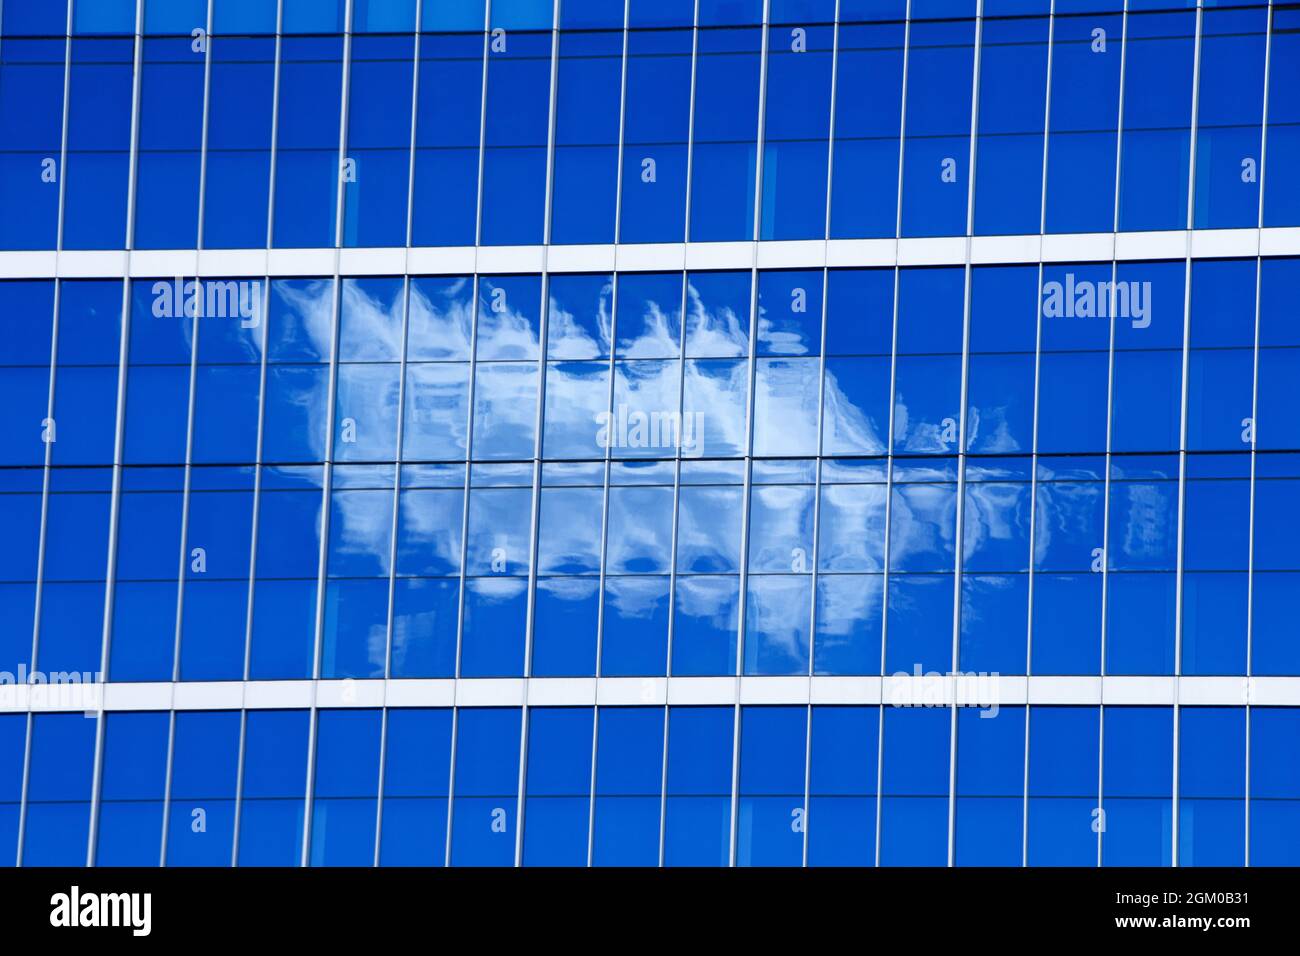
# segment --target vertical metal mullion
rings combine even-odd
[[[383,799],[388,718],[387,693],[388,681],[392,678],[391,659],[395,618],[395,588],[399,523],[400,495],[402,484],[402,447],[404,432],[404,408],[406,377],[406,364],[409,336],[410,275],[403,276],[403,327],[400,360],[394,471],[393,476],[393,500],[390,536],[385,656],[383,673],[385,678],[384,706],[381,715],[381,755],[378,786],[374,865],[378,867],[382,832]]]
[[[895,254],[891,338],[888,443],[886,451],[885,510],[885,533],[883,563],[881,641],[879,690],[880,694],[876,764],[876,803],[874,864],[880,866],[881,821],[883,808],[883,768],[884,746],[885,668],[887,657],[890,560],[894,466],[894,441],[899,290],[901,275],[898,253],[901,230],[903,192],[903,169],[912,0],[906,0],[900,110],[895,236]]]
[[[1030,469],[1030,507],[1028,575],[1027,580],[1026,689],[1024,745],[1021,866],[1028,867],[1029,795],[1031,708],[1029,686],[1033,671],[1032,662],[1034,625],[1035,547],[1038,516],[1037,509],[1039,457],[1038,443],[1042,345],[1042,294],[1044,270],[1042,253],[1046,231],[1046,215],[1053,66],[1055,11],[1056,0],[1051,0],[1048,25],[1045,104],[1040,199],[1039,260],[1037,267],[1036,317],[1036,337],[1034,353],[1034,381]]]
[[[493,0],[485,0],[482,75],[480,89],[480,133],[476,189],[475,249],[482,245],[483,187],[483,180],[485,165],[488,86],[489,76],[490,38]],[[477,277],[477,255],[475,272]]]
[[[748,548],[753,471],[753,438],[756,395],[757,320],[759,305],[759,290],[758,245],[761,234],[761,219],[764,165],[767,71],[770,25],[770,0],[763,0],[758,116],[757,120],[755,192],[753,206],[751,285],[751,312],[748,403],[746,437],[749,445],[746,458],[747,465],[743,499],[742,546],[741,551],[742,562],[738,615],[738,632],[735,681],[736,697],[734,708],[729,834],[729,866],[737,866],[738,815],[742,703],[749,567]]]
[[[180,681],[180,657],[186,573],[186,566],[193,457],[198,358],[200,343],[200,318],[204,317],[200,308],[193,320],[191,343],[191,354],[186,433],[186,445],[183,478],[181,527],[180,532],[178,580],[174,635],[172,681]],[[211,65],[211,34],[213,18],[213,0],[208,0],[206,28],[204,107],[200,170],[200,210],[196,250],[202,248],[203,212],[203,184],[205,180],[209,85]],[[199,283],[196,255],[196,289],[201,287]]]
[[[208,0],[207,7],[205,44],[204,53],[204,87],[201,129],[200,160],[200,171],[198,193],[198,210],[196,243],[195,250],[202,249],[205,225],[209,118],[209,108],[211,92],[212,50],[212,36],[214,19],[213,0]]]
[[[400,358],[395,451],[392,523],[390,529],[388,605],[384,667],[385,685],[384,704],[381,715],[380,763],[378,781],[374,865],[379,866],[381,853],[389,712],[387,697],[388,680],[392,677],[391,661],[395,612],[395,590],[404,432],[410,301],[409,249],[411,245],[415,165],[415,143],[418,109],[421,33],[423,0],[416,0],[414,35],[410,134],[408,162],[405,245],[407,250],[407,273],[403,278],[403,328]]]
[[[473,473],[474,421],[474,384],[478,376],[478,275],[477,248],[482,240],[482,209],[484,205],[484,157],[487,129],[487,61],[491,22],[491,0],[486,0],[484,7],[484,69],[480,91],[480,107],[478,111],[478,194],[474,211],[474,272],[471,284],[473,299],[469,307],[471,318],[469,325],[469,391],[467,417],[469,422],[465,426],[465,485],[460,517],[460,590],[459,603],[456,607],[456,655],[455,686],[451,712],[451,765],[447,781],[447,839],[444,864],[451,867],[451,829],[456,814],[456,741],[459,735],[460,713],[460,652],[464,642],[465,620],[465,593],[468,583],[465,565],[469,536],[469,490]]]
[[[1186,258],[1184,282],[1182,363],[1181,369],[1180,421],[1175,598],[1174,698],[1173,702],[1171,808],[1171,866],[1179,866],[1180,716],[1182,662],[1183,588],[1187,471],[1187,426],[1192,268],[1192,231],[1194,220],[1199,102],[1199,91],[1203,10],[1198,2],[1196,12],[1196,25],[1192,87],[1192,106],[1185,228]]]
[[[30,780],[30,770],[34,715],[30,710],[24,715],[25,723],[24,756],[20,794],[19,817],[19,822],[14,861],[15,867],[21,867],[23,863],[24,842],[28,792]]]
[[[332,290],[332,336],[328,391],[328,406],[325,413],[326,429],[322,482],[322,496],[312,676],[314,684],[309,716],[308,759],[300,866],[307,867],[310,861],[316,751],[319,717],[317,691],[321,673],[323,630],[328,584],[328,566],[334,447],[335,418],[340,352],[341,302],[342,296],[341,253],[344,237],[345,184],[341,169],[346,157],[349,112],[353,0],[346,0],[343,42],[339,146],[335,164],[336,190],[335,209],[334,270]]]
[[[971,100],[970,139],[968,150],[968,185],[964,277],[963,332],[958,439],[956,458],[957,471],[951,662],[949,686],[953,695],[950,710],[950,743],[947,865],[955,866],[958,710],[957,677],[959,672],[963,574],[964,564],[964,521],[965,501],[967,409],[970,355],[970,326],[973,289],[972,242],[974,227],[974,211],[982,46],[983,0],[977,0],[973,57],[973,76]]]
[[[39,643],[48,521],[48,511],[52,469],[52,441],[45,441],[43,450],[42,483],[36,577],[34,588],[34,615],[28,681],[39,666]],[[47,409],[46,424],[54,423],[54,411],[59,325],[59,315],[62,281],[54,278],[53,312],[49,370],[47,389]],[[27,738],[24,754],[23,782],[20,797],[19,825],[17,845],[17,865],[21,865],[24,841],[30,756],[31,720],[29,715]]]
[[[1257,242],[1253,355],[1250,460],[1250,473],[1248,523],[1246,671],[1245,686],[1245,756],[1244,791],[1245,867],[1250,865],[1251,837],[1251,732],[1253,693],[1253,658],[1254,544],[1256,488],[1259,351],[1261,307],[1262,261],[1259,239],[1264,225],[1265,178],[1266,170],[1270,72],[1271,65],[1272,7],[1266,11],[1266,40],[1263,82],[1264,86],[1261,123],[1260,192],[1257,214]]]
[[[683,236],[684,245],[690,242],[690,230],[693,165],[695,102],[698,54],[700,0],[695,0],[693,8],[690,88],[688,114],[686,185]],[[666,691],[663,717],[661,785],[660,801],[659,866],[665,866],[669,735],[670,727],[670,709]],[[682,392],[684,396],[685,330],[689,292],[688,273],[683,256],[683,280],[685,291],[682,302],[682,367],[683,371]],[[674,631],[673,624],[675,606],[670,603],[669,628],[665,688],[671,685]],[[677,485],[674,490],[674,534],[676,531],[676,510],[679,506],[680,488],[680,460],[675,477]],[[676,571],[676,548],[674,543],[673,574],[670,580],[671,598],[675,601]],[[752,386],[752,356],[750,362],[750,382]],[[741,608],[744,602],[742,585]],[[748,523],[742,521],[742,528]]]
[[[1108,307],[1109,323],[1106,443],[1104,459],[1103,494],[1101,633],[1098,716],[1099,724],[1098,765],[1097,867],[1102,865],[1102,846],[1105,830],[1104,790],[1105,686],[1108,627],[1110,518],[1110,495],[1112,462],[1111,435],[1113,420],[1114,350],[1115,333],[1114,309]],[[1120,191],[1127,56],[1128,0],[1125,0],[1122,21],[1121,57],[1117,128],[1111,274],[1112,289],[1117,276],[1116,246],[1119,229]]]
[[[68,149],[72,50],[73,16],[72,1],[68,0],[67,25],[67,36],[65,40],[65,54],[63,98],[63,111],[60,154],[58,173],[59,180],[58,217],[56,236],[56,262],[58,252],[62,252],[63,244],[66,191],[66,176]]]
[[[692,206],[692,187],[694,163],[694,137],[696,88],[698,69],[700,22],[700,0],[695,0],[693,13],[690,87],[688,114],[687,149],[683,243],[690,243],[690,233]]]
[[[186,567],[192,474],[198,355],[200,344],[200,323],[197,315],[192,326],[191,357],[187,418],[187,436],[183,480],[182,507],[172,669],[172,682],[181,680],[180,661],[186,574]],[[211,69],[212,53],[213,1],[208,0],[206,20],[203,115],[201,126],[199,204],[196,239],[196,250],[203,246]],[[162,831],[159,855],[159,866],[165,866],[170,832],[170,818],[176,730],[176,713],[174,706],[169,715],[168,742],[164,788]],[[196,280],[199,266],[196,260]]]
[[[611,449],[607,446],[604,450],[600,555],[598,571],[596,658],[594,664],[593,716],[586,865],[593,866],[599,721],[600,710],[599,690],[603,649],[604,613],[610,481],[611,477]],[[629,52],[630,0],[624,0],[618,158],[614,239],[617,245],[620,235],[624,128],[626,116],[627,76]],[[615,369],[614,360],[616,337],[618,274],[611,273],[610,335],[608,368],[609,372],[606,409],[612,408]],[[671,652],[672,626],[672,587],[670,578],[669,654]],[[685,315],[683,310],[683,330],[685,325]]]
[[[175,750],[176,720],[177,713],[175,709],[173,700],[173,707],[168,713],[169,725],[164,787],[162,830],[159,854],[159,867],[165,866],[170,832],[170,818],[172,791],[172,780]]]
[[[86,866],[94,866],[102,782],[102,769],[106,723],[102,690],[109,669],[116,570],[116,554],[120,515],[120,504],[125,424],[125,408],[131,311],[130,306],[130,263],[134,232],[143,48],[143,0],[136,0],[136,25],[134,41],[133,85],[128,190],[128,203],[126,213],[126,270],[123,276],[113,468],[101,644],[100,669],[97,679],[101,692],[98,708],[90,822],[86,858]]]
[[[251,671],[251,646],[255,595],[256,565],[259,526],[268,357],[271,287],[269,253],[273,240],[276,177],[278,152],[278,126],[283,24],[283,0],[276,0],[276,22],[272,87],[272,105],[265,246],[267,250],[267,274],[263,277],[261,322],[262,344],[260,356],[256,460],[253,466],[253,492],[245,631],[243,677],[246,703],[247,682]],[[241,707],[232,843],[230,865],[234,867],[238,865],[243,804],[248,710]]]
[[[838,53],[840,0],[835,0],[832,29],[831,74],[827,147],[827,182],[825,199],[822,308],[820,331],[821,353],[819,376],[817,450],[814,496],[814,521],[812,559],[812,577],[809,625],[808,699],[805,718],[805,758],[803,804],[802,865],[808,866],[808,830],[810,813],[811,763],[813,708],[813,679],[815,672],[815,651],[818,598],[818,580],[824,439],[825,381],[827,350],[826,346],[829,294],[829,249],[834,153],[836,95],[838,78]]]
[[[271,134],[268,179],[267,225],[265,246],[268,251],[273,247],[274,214],[276,198],[276,184],[278,161],[278,136],[280,85],[282,58],[283,24],[283,0],[277,0],[277,21],[274,45],[274,57],[271,126]]]
[[[526,602],[523,696],[521,719],[515,847],[515,867],[522,866],[529,720],[529,688],[534,628],[535,597],[542,480],[542,442],[545,419],[546,356],[549,313],[549,250],[554,189],[553,181],[555,164],[557,102],[561,0],[553,0],[551,34],[551,48],[546,183],[544,205],[541,292],[541,314],[539,318],[537,406],[535,421],[528,583]]]

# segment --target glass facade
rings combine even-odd
[[[1299,246],[1300,7],[1142,0],[100,0],[4,0],[0,39],[0,528],[0,862],[39,865],[1294,865],[1300,862],[1300,636],[1291,611],[1300,581]]]

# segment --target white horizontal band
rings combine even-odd
[[[60,278],[308,276],[339,275],[436,275],[557,272],[629,272],[725,269],[792,268],[964,265],[968,260],[976,264],[1126,261],[1164,259],[1300,255],[1300,227],[1006,236],[636,244],[214,250],[0,251],[0,278]]]
[[[670,677],[397,679],[33,684],[0,684],[0,712],[195,710],[368,707],[633,706],[692,705],[853,705],[994,707],[1024,705],[1231,706],[1300,706],[1300,677],[1178,676],[1059,676],[933,675],[876,677],[822,676]]]

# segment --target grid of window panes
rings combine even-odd
[[[1300,258],[1065,265],[380,278],[237,280],[7,280],[0,283],[5,342],[0,511],[10,544],[0,559],[4,671],[99,673],[114,681],[567,676],[868,675],[959,670],[1010,675],[1300,675],[1290,600],[1300,581],[1300,458],[1294,406],[1300,343],[1293,312]],[[185,315],[195,305],[227,304],[231,314]]]
[[[1181,865],[1242,865],[1249,849],[1251,865],[1296,865],[1300,831],[1300,766],[1294,758],[1300,708],[1013,706],[986,720],[981,710],[915,709],[845,706],[585,707],[505,708],[111,712],[98,723],[79,714],[0,715],[0,854],[10,861],[20,846],[23,865],[82,865],[89,846],[98,865],[515,865],[883,865],[982,865],[1166,865],[1176,831]],[[103,736],[99,798],[91,803],[97,733]],[[954,730],[956,771],[951,794],[948,766]],[[1177,793],[1171,787],[1175,751],[1181,766]],[[23,803],[23,751],[31,740]]]
[[[1293,412],[1300,373],[1299,258],[1042,263],[1028,264],[718,270],[592,272],[235,278],[0,279],[0,647],[0,672],[99,675],[115,683],[389,678],[860,677],[952,671],[1013,675],[1300,677],[1292,597],[1300,586],[1300,427]],[[3,0],[0,38],[0,256],[28,250],[222,250],[914,238],[1296,226],[1300,212],[1300,7],[1113,0],[455,0]],[[998,710],[869,706],[566,706],[0,714],[0,862],[124,864],[1163,864],[1297,864],[1300,839],[1298,707],[1007,705]]]
[[[1300,8],[1137,0],[493,0],[140,0],[7,0],[0,23],[0,130],[3,202],[0,249],[139,249],[566,244],[965,235],[991,235],[1300,225],[1300,184],[1289,172],[1300,157]]]

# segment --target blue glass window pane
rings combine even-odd
[[[921,865],[942,866],[946,860],[949,776],[949,745],[951,712],[948,707],[933,708],[885,708],[879,855],[881,865]]]
[[[1245,861],[1246,712],[1244,708],[1189,707],[1179,710],[1179,865],[1184,866],[1242,866]]]
[[[350,59],[348,124],[344,184],[344,246],[401,246],[406,244],[408,195],[411,153],[411,112],[405,108],[406,93],[412,89],[414,70],[414,39],[409,36],[354,36],[351,46]],[[370,30],[388,29],[404,19],[408,24],[414,21],[414,4],[406,11],[379,9],[372,2],[371,9],[354,8],[354,21],[364,20]],[[395,101],[389,109],[373,109],[370,105],[384,100]]]
[[[318,714],[310,857],[312,866],[364,866],[373,864],[379,778],[381,724],[382,712],[378,710],[322,710]]]
[[[721,29],[700,32],[697,36],[690,223],[690,239],[697,241],[754,239],[754,201],[757,172],[757,137],[762,36],[758,29]]]
[[[63,89],[63,40],[14,38],[13,14],[5,17],[5,42],[0,53],[0,140],[5,146],[0,152],[0,200],[8,212],[0,224],[0,249],[53,249],[57,241],[59,192],[57,168],[62,147]],[[55,33],[60,35],[64,29],[61,24]]]
[[[664,842],[664,864],[669,865],[725,865],[728,861],[731,825],[730,799],[735,709],[730,707],[674,707],[669,712],[666,812]]]
[[[1025,713],[1022,707],[1005,707],[998,709],[961,708],[957,715],[956,811],[954,856],[957,865],[1020,866],[1023,849]]]
[[[125,246],[129,173],[134,52],[131,40],[94,38],[72,40],[67,123],[67,167],[64,171],[64,198],[63,247],[71,249],[119,249]]]
[[[528,728],[528,752],[524,822],[523,865],[560,866],[585,866],[587,862],[593,731],[593,709],[589,707],[539,708],[530,710]]]
[[[737,835],[737,864],[743,866],[801,866],[803,856],[805,764],[808,710],[804,707],[743,707],[741,714],[739,789]]]
[[[479,150],[482,116],[483,59],[487,49],[487,37],[475,35],[422,35],[416,113],[414,191],[411,230],[413,245],[471,244],[475,241],[478,214]],[[430,17],[472,12],[469,4],[457,2],[444,6],[441,11],[427,3],[423,9],[427,28]],[[478,29],[482,29],[483,11],[477,11]]]
[[[87,858],[97,722],[78,712],[32,715],[22,866],[84,866]]]
[[[659,859],[661,799],[665,714],[661,708],[601,707],[598,716],[594,817],[592,840],[592,861],[595,866],[656,865]]]
[[[175,716],[166,865],[230,866],[232,861],[236,793],[238,784],[240,741],[242,714],[234,711],[215,712],[179,712]]]
[[[451,768],[452,714],[451,709],[389,709],[385,740],[383,817],[379,861],[381,865],[444,865],[446,856],[448,800]]]
[[[1295,738],[1300,731],[1300,711],[1290,708],[1256,708],[1250,712],[1250,756],[1251,832],[1250,853],[1252,865],[1267,866],[1295,865],[1299,858],[1297,836],[1300,832],[1300,765],[1293,759]]]
[[[1100,817],[1098,809],[1098,777],[1100,754],[1100,723],[1097,708],[1035,706],[1030,710],[1028,801],[1028,866],[1097,866]]]
[[[1102,807],[1105,825],[1102,835],[1102,864],[1110,866],[1138,865],[1167,866],[1171,864],[1172,790],[1173,782],[1172,709],[1155,707],[1109,707],[1104,710],[1105,730],[1104,737]]]
[[[872,707],[814,706],[812,710],[807,844],[809,865],[871,865],[875,858],[877,760],[879,709]]]
[[[342,37],[317,36],[313,37],[287,37],[281,40],[273,245],[277,247],[318,247],[335,245],[335,216],[339,178],[343,175],[339,153],[339,118],[341,105],[343,48]],[[284,10],[285,31],[294,30],[289,9]]]
[[[519,772],[521,711],[510,708],[461,709],[457,718],[451,858],[452,865],[509,866],[515,861],[515,833]]]
[[[256,710],[247,712],[243,761],[242,794],[238,840],[238,866],[298,866],[301,860],[307,777],[310,712],[305,710],[290,711]]]
[[[160,860],[163,826],[163,805],[166,788],[171,714],[146,712],[142,713],[111,713],[106,718],[95,863],[99,866],[157,866]]]

